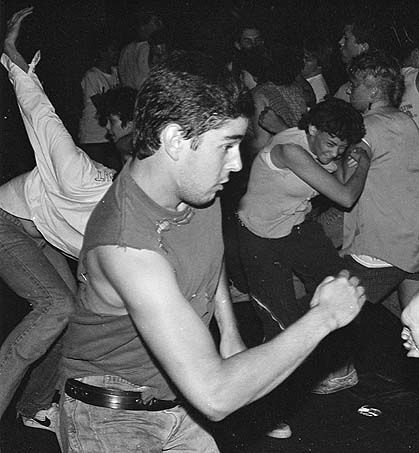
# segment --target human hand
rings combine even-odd
[[[14,46],[19,35],[20,29],[22,22],[28,15],[32,14],[34,7],[32,6],[20,10],[13,14],[11,18],[7,22],[7,28],[5,40],[5,45]]]
[[[365,159],[369,164],[370,159],[368,154],[367,154],[366,150],[359,146],[357,146],[352,149],[351,148],[347,159],[347,163],[349,167],[353,167],[358,165],[361,161],[363,159]],[[351,162],[352,164],[349,163]]]
[[[283,121],[274,111],[270,106],[266,106],[259,115],[258,124],[263,128],[269,132],[275,134],[287,128]]]
[[[310,308],[320,310],[325,317],[325,320],[329,325],[331,331],[349,324],[359,313],[366,299],[364,288],[359,285],[359,280],[355,277],[350,277],[348,270],[342,270],[337,277],[326,277],[321,284],[317,287],[310,304]]]
[[[407,351],[407,356],[419,358],[419,293],[415,295],[403,311],[401,315],[401,321],[405,326],[402,331],[401,337],[404,341],[403,345]]]
[[[357,160],[350,155],[347,158],[346,163],[349,169],[350,168],[354,168],[358,166],[358,160]]]

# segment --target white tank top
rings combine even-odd
[[[408,114],[415,122],[419,127],[419,93],[416,86],[416,79],[419,72],[419,68],[408,67],[404,67],[401,71],[404,77],[405,89],[399,109],[404,112]]]

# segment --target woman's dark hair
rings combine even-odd
[[[348,103],[342,100],[335,98],[331,98],[317,104],[309,111],[303,115],[298,125],[299,129],[304,129],[307,133],[311,124],[319,130],[327,133],[351,144],[356,144],[365,136],[365,130],[362,115],[358,112]]]

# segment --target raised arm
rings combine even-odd
[[[74,142],[71,136],[56,113],[54,108],[45,93],[41,84],[36,75],[29,70],[30,66],[25,61],[16,48],[16,44],[23,19],[32,14],[33,8],[25,8],[12,16],[8,23],[8,28],[4,48],[5,52],[1,58],[2,65],[8,70],[10,80],[14,88],[19,107],[29,139],[33,148],[38,170],[46,188],[71,199],[85,198],[89,190],[94,200],[102,197],[105,189],[111,184],[114,171],[92,161]]]
[[[10,58],[12,62],[21,68],[24,72],[28,72],[29,68],[29,65],[17,49],[16,44],[19,34],[21,25],[23,20],[33,12],[33,7],[27,7],[17,12],[8,20],[7,25],[7,29],[3,50],[6,55]]]
[[[297,322],[271,341],[223,359],[216,349],[208,330],[180,292],[173,270],[165,258],[154,252],[109,246],[95,248],[88,254],[89,268],[100,269],[103,278],[123,301],[142,337],[167,373],[190,403],[212,420],[220,420],[237,409],[265,395],[278,385],[296,369],[321,340],[333,330],[349,323],[358,313],[365,299],[362,289],[355,280],[349,281],[343,274],[337,278],[329,277],[318,289],[313,298],[312,309]]]
[[[339,179],[320,166],[304,149],[297,145],[275,145],[271,151],[271,159],[274,164],[280,168],[288,168],[309,185],[315,189],[320,193],[344,207],[349,208],[356,202],[363,189],[369,167],[370,160],[368,154],[367,145],[362,142],[357,147],[358,164],[350,177],[344,182],[339,181]]]

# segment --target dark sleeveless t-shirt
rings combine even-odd
[[[68,378],[110,374],[119,376],[135,384],[153,387],[153,396],[163,399],[174,399],[176,390],[142,340],[129,315],[121,316],[100,315],[89,310],[89,301],[85,293],[89,278],[83,263],[88,252],[98,246],[113,245],[154,251],[165,257],[174,269],[181,292],[194,309],[205,325],[209,324],[214,311],[213,299],[221,269],[223,250],[220,207],[218,198],[210,207],[174,213],[159,206],[142,191],[129,174],[127,165],[92,213],[86,229],[78,273],[80,282],[78,302],[76,312],[72,317],[64,341],[63,357],[61,369],[63,381]],[[137,269],[140,277],[142,269]]]

